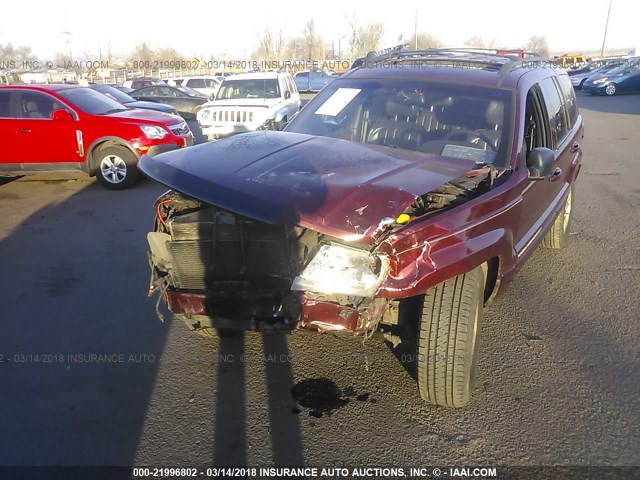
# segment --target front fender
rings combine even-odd
[[[472,270],[496,257],[500,259],[509,254],[508,247],[512,242],[510,231],[504,228],[498,228],[473,236],[468,235],[468,231],[441,238],[431,243],[427,241],[417,244],[410,249],[396,253],[392,257],[394,265],[388,277],[379,290],[377,296],[389,298],[405,298],[421,294],[438,284]]]

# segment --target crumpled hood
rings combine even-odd
[[[270,108],[282,102],[281,98],[245,98],[243,99],[215,100],[210,101],[203,104],[203,108],[208,107],[227,107],[231,106],[238,107],[265,107]]]
[[[150,177],[182,193],[205,202],[263,222],[296,224],[336,237],[355,242],[372,243],[381,232],[380,223],[383,219],[396,216],[406,210],[416,198],[475,168],[475,161],[452,158],[331,138],[284,132],[261,131],[238,135],[217,141],[166,153],[154,157],[142,156],[139,168]]]

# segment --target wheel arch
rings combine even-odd
[[[139,160],[140,156],[127,141],[119,137],[113,136],[106,136],[95,140],[90,146],[88,150],[86,163],[87,173],[91,176],[95,176],[98,165],[96,165],[96,153],[105,148],[110,147],[121,147],[125,148],[129,151]]]

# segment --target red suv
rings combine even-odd
[[[157,201],[155,229],[149,235],[154,290],[159,291],[170,311],[198,335],[216,334],[216,328],[250,330],[299,329],[367,335],[379,329],[392,344],[404,343],[414,351],[418,389],[426,402],[453,407],[465,406],[474,390],[484,309],[504,288],[538,245],[556,249],[565,246],[575,199],[574,186],[581,165],[583,124],[569,77],[548,59],[513,59],[495,54],[434,50],[419,52],[395,52],[384,61],[372,61],[334,80],[301,110],[283,132],[253,132],[139,162],[141,170],[172,189]]]
[[[28,85],[0,86],[0,137],[3,141],[3,150],[0,154],[0,175],[7,175],[80,169],[97,178],[106,187],[112,189],[123,189],[133,185],[139,177],[137,162],[142,154],[152,155],[191,145],[194,139],[187,124],[182,118],[164,113],[131,109],[100,93],[88,88],[64,84],[52,85]]]

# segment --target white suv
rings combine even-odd
[[[188,87],[198,92],[206,95],[213,99],[216,95],[222,82],[214,76],[189,76],[185,77],[178,77],[169,79],[168,83],[171,85]]]
[[[196,115],[203,134],[210,140],[234,134],[264,129],[281,129],[301,107],[300,95],[290,74],[286,73],[266,72],[234,75],[226,78],[219,90],[215,100],[205,103]]]

